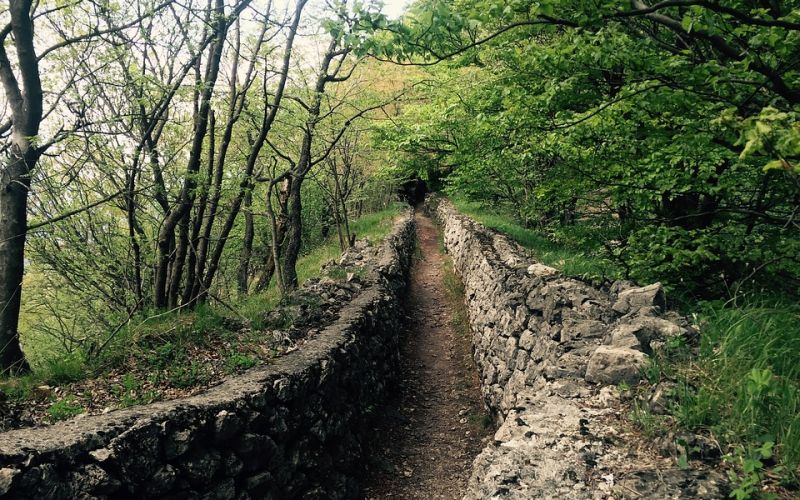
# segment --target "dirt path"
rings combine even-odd
[[[436,227],[430,219],[417,211],[416,217],[418,242],[421,255],[412,268],[408,303],[409,327],[402,349],[401,394],[384,409],[384,414],[375,433],[376,439],[366,477],[362,483],[365,499],[460,499],[465,489],[472,462],[483,446],[482,439],[490,432],[486,428],[488,422],[483,412],[477,378],[471,359],[471,349],[468,336],[453,325],[453,309],[462,306],[448,294],[444,281],[444,258],[439,252]]]

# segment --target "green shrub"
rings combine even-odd
[[[67,394],[64,398],[53,403],[47,410],[50,422],[55,422],[69,419],[78,415],[84,411],[83,407],[78,403],[76,401],[75,397]]]
[[[257,364],[256,358],[242,353],[234,352],[228,355],[225,360],[225,371],[228,373],[233,373],[242,371],[251,368]]]
[[[48,360],[44,363],[43,378],[46,382],[55,385],[65,384],[83,379],[87,373],[87,368],[82,358],[76,354],[72,354],[57,358]]]

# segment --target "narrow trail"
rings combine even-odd
[[[486,428],[487,421],[482,407],[478,380],[471,357],[470,339],[466,333],[458,331],[453,323],[454,304],[445,287],[444,276],[444,258],[439,252],[436,225],[418,210],[416,214],[418,245],[421,257],[417,258],[411,270],[408,311],[410,317],[402,348],[400,394],[387,406],[375,432],[376,442],[373,446],[369,469],[362,483],[364,499],[460,499],[464,493],[473,460],[483,446],[483,438],[490,432]]]

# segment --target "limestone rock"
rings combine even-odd
[[[653,338],[659,338],[659,339],[684,335],[688,333],[687,329],[673,322],[663,318],[653,317],[646,317],[639,320],[642,325],[651,330]]]
[[[644,324],[638,322],[631,324],[625,324],[617,326],[610,334],[610,345],[613,347],[627,348],[641,351],[648,354],[652,352],[650,344],[653,334],[651,329]]]
[[[19,474],[19,470],[11,468],[4,468],[0,470],[0,495],[4,495],[10,490],[12,482],[14,477]]]
[[[185,477],[193,484],[204,484],[210,481],[222,464],[221,454],[214,449],[197,453],[192,456],[186,458],[181,465],[181,469]]]
[[[599,346],[589,358],[586,370],[585,378],[588,382],[604,384],[616,384],[622,382],[633,384],[640,380],[640,370],[645,366],[647,357],[644,353],[630,348],[621,347]]]
[[[621,314],[626,314],[641,308],[656,306],[663,308],[665,307],[665,298],[661,283],[656,283],[643,287],[627,289],[619,293],[616,302],[612,305],[613,310]]]
[[[637,493],[636,498],[689,498],[716,499],[728,498],[727,484],[724,477],[720,472],[704,470],[684,470],[672,469],[670,470],[648,471],[635,471],[627,474],[616,483],[612,491],[615,498],[629,498],[632,491]]]
[[[170,465],[165,465],[156,472],[145,487],[145,492],[147,496],[152,497],[162,496],[171,490],[176,482],[178,474],[175,468]]]
[[[527,273],[533,276],[542,277],[547,277],[552,276],[558,274],[558,269],[553,268],[539,263],[535,263],[527,267]]]
[[[622,291],[633,288],[636,288],[637,285],[632,281],[628,280],[615,280],[611,285],[609,289],[609,293],[616,296],[620,294]]]
[[[600,406],[604,408],[612,407],[619,402],[620,397],[620,393],[617,387],[613,386],[603,386],[600,390],[595,399]]]
[[[215,438],[218,443],[223,444],[228,442],[241,432],[242,426],[242,420],[234,413],[223,410],[217,414],[215,421]]]
[[[434,207],[444,231],[444,245],[464,283],[475,357],[485,402],[501,427],[475,461],[464,499],[598,498],[720,498],[725,478],[705,470],[690,473],[666,465],[665,474],[647,453],[658,448],[639,442],[632,444],[614,415],[633,399],[633,390],[621,392],[614,384],[621,382],[636,383],[651,351],[656,350],[667,338],[692,331],[685,319],[665,311],[665,297],[660,283],[640,288],[631,281],[618,281],[606,289],[567,277],[541,264],[532,264],[526,251],[460,213],[445,199]],[[658,411],[670,402],[669,390],[665,387],[640,401]]]
[[[193,440],[194,429],[185,429],[173,433],[168,437],[164,444],[164,451],[165,455],[169,460],[180,456],[187,452],[189,449]]]

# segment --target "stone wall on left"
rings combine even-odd
[[[354,471],[361,456],[372,407],[380,403],[393,383],[398,365],[401,305],[415,240],[414,219],[409,211],[400,217],[380,247],[359,263],[367,268],[363,290],[340,310],[339,317],[299,349],[264,367],[252,369],[198,395],[74,420],[47,427],[15,430],[0,434],[0,498],[213,498],[224,499],[271,498],[353,498],[359,493]]]

